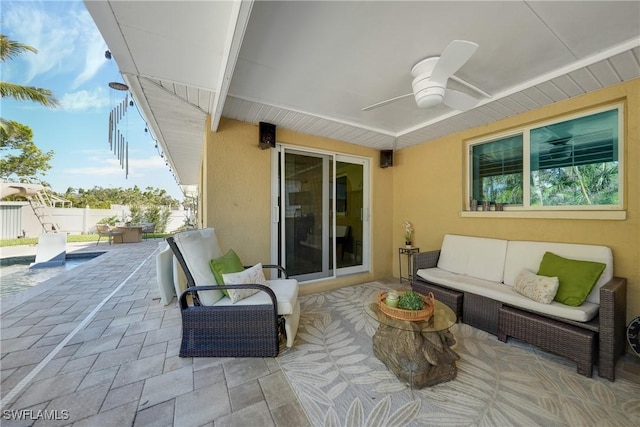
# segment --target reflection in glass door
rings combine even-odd
[[[364,216],[367,213],[364,208],[364,166],[362,162],[358,163],[343,161],[344,156],[337,156],[336,162],[335,187],[336,191],[335,210],[335,243],[336,265],[341,275],[363,270],[355,267],[363,266]]]
[[[302,282],[320,279],[367,270],[368,266],[368,179],[368,161],[364,159],[327,153],[320,153],[279,146],[279,153],[273,165],[278,174],[274,178],[274,204],[277,214],[274,218],[274,252],[278,253],[277,262],[285,266],[290,276]]]
[[[284,155],[282,185],[284,197],[284,226],[283,233],[285,265],[290,276],[294,276],[302,281],[329,277],[333,275],[333,267],[330,263],[329,250],[330,246],[328,230],[330,225],[329,204],[328,196],[329,192],[329,177],[331,176],[332,158],[326,155],[285,150]]]

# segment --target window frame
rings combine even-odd
[[[479,138],[469,140],[465,143],[466,153],[466,171],[465,210],[470,212],[470,199],[473,195],[473,147],[493,142],[522,134],[522,146],[523,201],[523,205],[508,205],[504,207],[505,211],[544,214],[550,212],[566,213],[568,211],[584,212],[589,211],[624,211],[625,182],[624,165],[624,122],[624,103],[620,102],[564,115],[547,120],[531,123],[506,132],[502,132]],[[531,206],[531,131],[543,127],[573,120],[604,112],[617,110],[618,142],[617,146],[618,156],[618,205],[593,205]],[[480,211],[475,215],[463,215],[466,216],[484,216]],[[567,217],[562,214],[558,217]]]

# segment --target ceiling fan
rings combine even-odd
[[[466,111],[474,107],[480,100],[463,92],[446,88],[449,78],[453,79],[484,94],[469,84],[453,76],[470,58],[479,46],[475,43],[462,40],[453,40],[447,47],[441,56],[427,58],[417,63],[411,70],[413,78],[412,84],[413,92],[386,100],[363,108],[362,111],[368,111],[391,103],[409,96],[414,96],[419,108],[430,108],[442,104],[461,111]]]

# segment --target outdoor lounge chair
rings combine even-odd
[[[166,239],[186,276],[188,288],[179,297],[179,303],[182,319],[182,341],[179,356],[184,357],[275,357],[279,351],[279,337],[281,333],[286,336],[287,346],[291,347],[295,338],[300,314],[300,306],[297,300],[298,290],[298,282],[294,279],[288,279],[286,271],[281,266],[263,265],[264,268],[273,269],[284,277],[267,280],[267,286],[256,284],[217,285],[213,274],[210,269],[210,261],[222,256],[214,230],[208,229],[184,231]],[[258,292],[235,303],[222,293],[222,289],[257,289]]]
[[[97,234],[98,232],[99,237],[96,245],[99,244],[101,237],[108,237],[109,246],[111,245],[114,237],[119,236],[122,244],[123,240],[123,233],[118,231],[112,230],[108,224],[96,224]]]

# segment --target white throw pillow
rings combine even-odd
[[[524,268],[516,278],[514,284],[514,290],[528,298],[541,303],[550,304],[553,300],[558,289],[559,283],[558,277],[554,277],[540,276]]]
[[[225,285],[242,284],[257,284],[266,286],[267,282],[263,272],[262,265],[263,264],[259,263],[241,272],[235,273],[222,274],[223,280]],[[256,289],[228,289],[229,298],[230,298],[233,304],[260,291]]]

